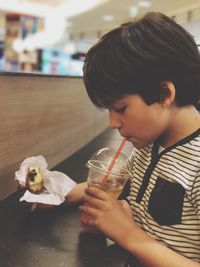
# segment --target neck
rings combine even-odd
[[[191,134],[200,128],[200,115],[196,109],[192,106],[187,106],[185,107],[173,107],[170,112],[169,119],[169,123],[160,140],[160,144],[164,147],[168,147],[172,145]]]

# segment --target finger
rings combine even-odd
[[[85,226],[91,225],[89,226],[94,226],[94,218],[93,217],[88,215],[89,214],[83,213],[81,217],[80,216],[80,221],[82,226],[87,225]]]
[[[103,208],[105,203],[106,202],[95,197],[87,195],[86,195],[83,197],[84,203],[85,201],[84,205],[87,206],[85,205],[93,206],[99,209]]]
[[[88,218],[93,217],[93,221],[95,217],[99,216],[100,212],[100,211],[93,207],[86,205],[81,205],[80,207],[79,205],[79,210],[83,212],[83,213],[87,215],[85,216],[86,215],[82,216],[81,217],[81,222],[82,220],[82,219],[87,221],[87,219],[90,219]]]
[[[91,186],[92,187],[89,187],[85,189],[85,193],[90,196],[92,196],[101,200],[106,200],[108,197],[109,196],[108,193],[95,187]]]
[[[26,187],[23,185],[19,183],[17,186],[18,190],[24,190]]]
[[[94,220],[91,216],[91,218],[87,217],[89,218],[81,219],[80,220],[80,226],[84,229],[89,230],[91,232],[92,229],[92,232],[96,232],[97,228],[95,224],[94,225]]]

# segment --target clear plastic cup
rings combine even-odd
[[[90,159],[86,165],[89,169],[90,166],[88,165],[90,161],[94,160],[97,161],[103,162],[107,165],[104,166],[108,168],[106,169],[109,169],[109,167],[111,164],[111,163],[115,157],[115,156],[117,152],[118,151],[113,148],[109,147],[106,147],[96,151]],[[128,158],[127,155],[122,152],[120,152],[114,164],[115,169],[116,168],[120,168],[124,166],[125,162],[127,159]]]
[[[122,167],[121,168],[115,167],[113,167],[111,171],[108,171],[107,164],[107,162],[105,162],[94,160],[89,160],[87,164],[89,171],[87,180],[88,186],[91,186],[96,187],[102,190],[107,192],[115,198],[117,199],[122,191],[127,181],[130,177],[130,175],[129,171]]]
[[[114,165],[110,171],[109,167],[116,153],[115,149],[109,147],[98,150],[87,163],[86,165],[88,168],[88,176],[87,180],[88,186],[92,186],[100,189],[109,193],[113,198],[117,199],[121,193],[127,181],[130,177],[130,172],[124,167],[127,157],[124,153],[120,153]],[[92,227],[83,228],[89,231],[93,231]],[[83,213],[82,216],[87,217],[87,215]]]

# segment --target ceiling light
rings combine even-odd
[[[135,17],[138,13],[138,7],[135,5],[131,5],[129,9],[129,16],[131,17]]]
[[[152,5],[150,1],[146,0],[142,0],[138,2],[138,6],[144,8],[148,8]]]
[[[112,15],[103,15],[102,18],[104,21],[113,21],[114,20],[114,16]]]

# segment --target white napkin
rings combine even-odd
[[[72,189],[76,184],[73,180],[62,172],[54,171],[49,171],[47,168],[47,163],[44,157],[40,155],[41,156],[31,157],[26,159],[22,162],[19,170],[15,172],[15,179],[18,180],[21,185],[24,186],[26,185],[26,178],[29,166],[32,166],[40,168],[40,171],[43,177],[43,182],[45,189],[42,193],[38,194],[34,194],[27,190],[24,194],[20,199],[20,201],[23,201],[35,203],[39,203],[55,205],[59,205],[65,201],[65,197]]]

